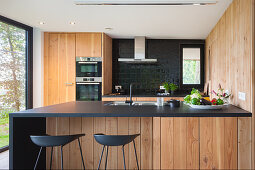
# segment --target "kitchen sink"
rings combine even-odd
[[[155,106],[158,104],[155,102],[148,102],[134,101],[132,104],[132,106]],[[131,104],[127,103],[126,103],[122,101],[113,101],[115,102],[110,102],[105,104],[105,105],[114,106],[128,106]]]

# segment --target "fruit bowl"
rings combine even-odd
[[[202,109],[211,110],[215,110],[224,109],[227,105],[228,107],[228,104],[218,105],[199,105],[185,104],[188,105],[192,108],[197,109]]]

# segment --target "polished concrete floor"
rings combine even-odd
[[[9,151],[5,151],[5,152],[0,153],[0,168],[1,170],[4,169],[9,169]]]

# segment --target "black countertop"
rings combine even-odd
[[[182,103],[181,102],[181,107],[177,108],[171,108],[168,106],[159,107],[155,106],[114,106],[104,105],[109,102],[98,101],[87,102],[75,101],[77,102],[71,102],[33,109],[23,111],[15,113],[10,113],[10,117],[71,117],[251,117],[252,115],[251,113],[232,105],[226,106],[226,108],[221,110],[202,110],[194,109]]]

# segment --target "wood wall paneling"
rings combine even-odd
[[[217,90],[219,82],[225,89],[228,89],[232,94],[231,103],[249,111],[254,112],[254,94],[254,49],[254,0],[234,0],[230,5],[214,28],[208,36],[206,40],[206,76],[207,74],[206,80],[211,82],[210,90],[211,89]],[[251,122],[250,118],[238,118],[238,169],[250,169],[254,168],[254,146],[254,116]],[[238,92],[245,92],[247,100],[243,101],[238,98]],[[229,162],[229,166],[237,166],[233,164],[233,162]],[[222,167],[220,161],[218,166]]]
[[[102,77],[103,81],[102,86],[102,95],[109,94],[113,93],[112,92],[112,38],[107,35],[103,33],[102,36],[102,55],[103,59],[102,68]]]

